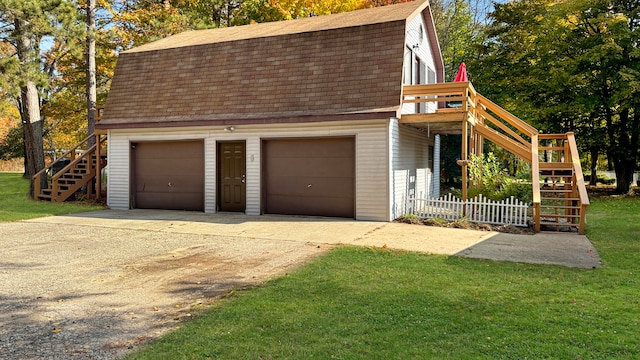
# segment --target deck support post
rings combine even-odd
[[[96,184],[95,187],[96,195],[96,199],[101,199],[101,168],[102,170],[101,161],[101,151],[100,133],[95,134],[96,139],[95,140],[96,148],[95,152],[96,170],[95,180]]]
[[[465,201],[467,200],[468,180],[467,168],[468,152],[468,125],[466,119],[462,124],[462,135],[461,142],[462,148],[461,152],[462,172],[462,200]]]

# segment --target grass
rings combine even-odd
[[[640,261],[640,200],[636,198],[594,199],[589,210],[587,232],[604,260],[603,268],[588,270],[553,266],[498,262],[374,249],[342,247],[288,275],[277,278],[259,287],[236,291],[234,295],[220,300],[177,330],[132,354],[129,359],[391,359],[518,359],[535,358],[564,359],[637,359],[640,355],[640,338],[636,335],[640,325],[639,267]]]
[[[0,173],[0,222],[15,221],[46,216],[74,213],[103,209],[106,208],[101,205],[70,202],[58,203],[31,200],[28,196],[29,188],[29,181],[23,178],[21,173]]]

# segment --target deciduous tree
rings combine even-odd
[[[61,41],[73,33],[75,25],[75,9],[70,2],[63,0],[33,0],[29,1],[13,0],[0,0],[0,20],[2,36],[2,40],[11,46],[14,50],[11,55],[2,59],[0,63],[0,67],[7,83],[11,85],[12,94],[17,100],[24,130],[25,150],[25,176],[30,177],[44,167],[44,156],[42,142],[42,120],[40,110],[40,90],[46,87],[48,83],[48,70],[51,64],[43,64],[40,57],[40,53],[43,41],[54,39]]]
[[[496,7],[488,34],[489,38],[481,52],[486,55],[475,66],[478,74],[476,85],[516,113],[547,132],[576,131],[580,147],[591,152],[594,159],[600,151],[605,151],[614,164],[617,180],[617,192],[627,192],[638,160],[638,144],[640,129],[640,46],[639,10],[637,1],[569,0],[550,2],[542,0],[515,0]]]

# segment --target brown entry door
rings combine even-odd
[[[239,141],[237,142],[222,142],[218,144],[218,187],[219,211],[241,212],[246,210],[246,168],[245,141]]]

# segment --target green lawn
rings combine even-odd
[[[83,204],[70,202],[60,203],[54,203],[42,201],[35,201],[28,198],[29,186],[29,181],[23,178],[21,173],[0,173],[0,222],[13,221],[47,216],[82,212],[94,210],[104,209],[104,206],[92,204]]]
[[[640,199],[627,198],[612,200],[593,199],[588,216],[588,234],[604,260],[604,267],[593,270],[575,269],[553,266],[508,263],[370,249],[341,247],[288,275],[270,281],[263,286],[240,291],[207,309],[176,331],[131,355],[130,359],[485,359],[553,358],[558,359],[639,359],[640,353]]]

